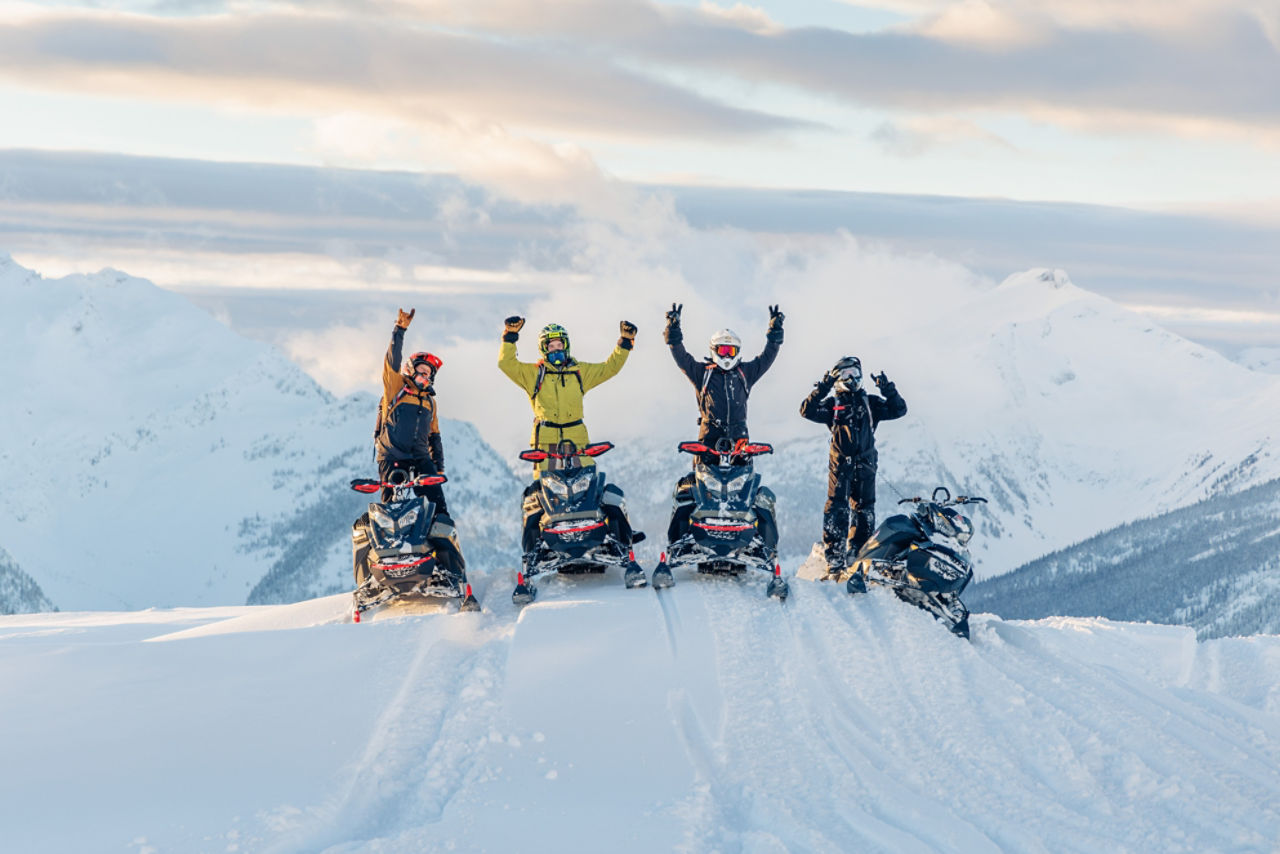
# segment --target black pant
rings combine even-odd
[[[433,460],[429,457],[403,460],[378,459],[379,476],[384,483],[391,480],[393,472],[399,471],[419,477],[437,475],[437,470]],[[421,487],[414,487],[414,495],[427,496],[436,506],[437,514],[450,517],[443,491],[440,485]],[[394,492],[391,488],[383,488],[381,496],[382,503],[387,503],[392,499]]]
[[[829,468],[828,496],[824,509],[823,533],[824,551],[829,565],[844,564],[855,556],[871,535],[875,521],[874,511],[876,470],[874,464],[846,462]]]

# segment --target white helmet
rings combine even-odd
[[[741,340],[738,335],[728,328],[721,330],[713,335],[710,340],[709,345],[712,360],[721,369],[730,370],[737,366],[741,359]]]

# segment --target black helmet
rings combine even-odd
[[[845,356],[837,361],[831,372],[836,379],[835,387],[837,391],[849,392],[860,388],[862,376],[862,368],[860,360],[854,356]]]

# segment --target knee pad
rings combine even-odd
[[[433,521],[432,525],[428,533],[429,538],[447,539],[452,540],[456,538],[456,528],[451,520],[446,516],[437,516]]]
[[[606,484],[602,491],[602,504],[608,506],[613,506],[622,508],[625,513],[625,497],[623,492],[620,488],[613,484]]]
[[[760,487],[757,493],[755,501],[756,507],[773,515],[776,505],[776,497],[772,490],[766,487]]]

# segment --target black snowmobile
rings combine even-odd
[[[465,566],[452,526],[437,519],[437,507],[427,497],[414,495],[414,488],[442,484],[448,479],[442,475],[416,477],[397,470],[389,483],[368,479],[351,480],[351,489],[370,495],[388,487],[393,490],[391,501],[384,503],[369,503],[367,514],[357,521],[352,530],[357,588],[354,593],[353,620],[359,622],[363,613],[389,605],[427,600],[461,599],[459,611],[479,611],[479,605],[466,579]]]
[[[777,533],[776,518],[772,513],[773,493],[761,486],[761,477],[754,472],[752,457],[773,452],[772,445],[741,440],[734,442],[721,438],[714,449],[701,442],[683,442],[678,447],[679,451],[700,457],[694,466],[693,507],[686,531],[671,542],[653,573],[653,586],[658,590],[674,584],[672,568],[691,566],[701,573],[738,575],[745,570],[757,569],[772,574],[767,590],[768,596],[785,600],[789,593],[789,585],[782,577],[776,558]]]
[[[643,539],[643,534],[632,531],[626,517],[620,489],[607,484],[604,472],[597,466],[582,466],[581,457],[596,457],[615,447],[609,442],[595,443],[580,449],[567,439],[551,451],[534,448],[521,452],[520,459],[535,463],[548,463],[529,499],[539,502],[542,513],[539,535],[532,549],[525,554],[512,597],[516,605],[523,605],[533,601],[538,591],[531,582],[534,577],[551,573],[573,574],[605,572],[609,567],[622,567],[626,588],[644,587],[648,582],[645,573],[635,560],[631,545]]]
[[[986,503],[986,498],[967,496],[952,497],[947,487],[937,487],[929,500],[918,497],[903,499],[897,503],[915,505],[911,513],[890,516],[879,526],[857,554],[847,572],[846,588],[851,594],[866,593],[868,583],[890,587],[898,597],[931,613],[960,637],[969,638],[968,610],[958,597],[973,577],[972,559],[967,547],[974,529],[971,521],[954,508],[960,505]]]

